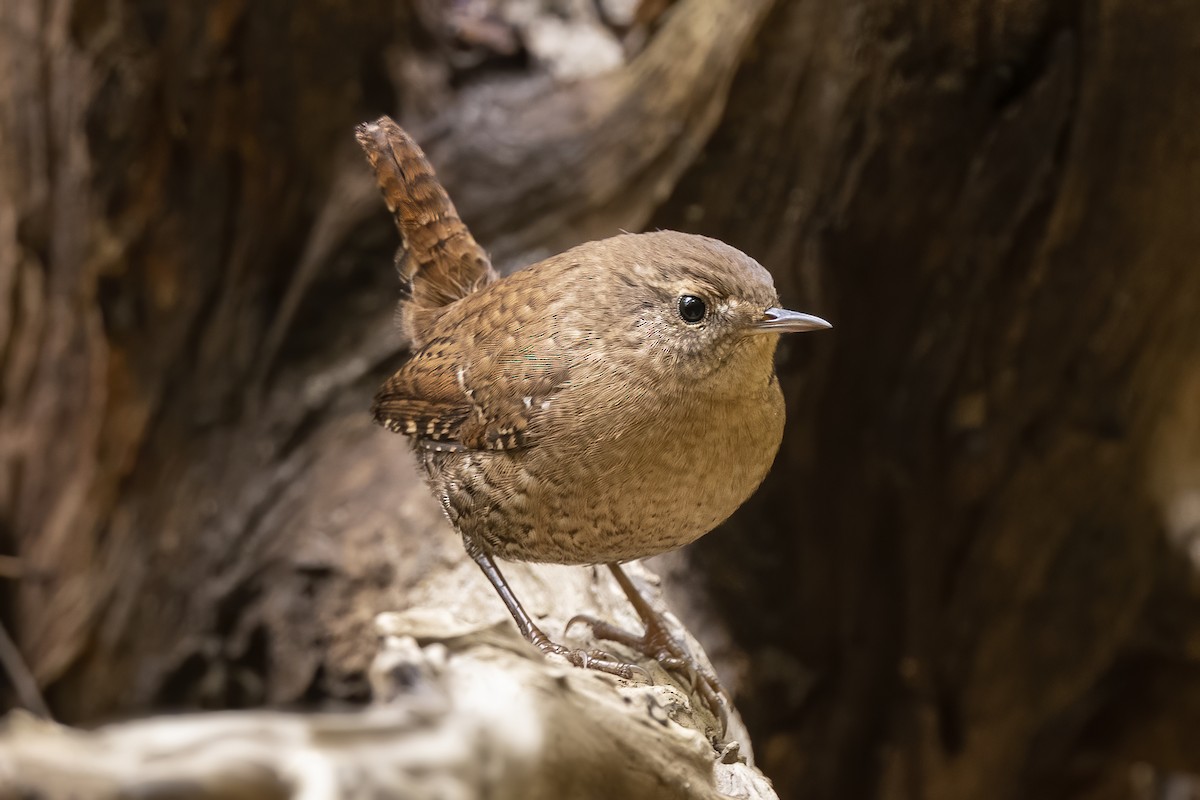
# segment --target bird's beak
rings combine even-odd
[[[749,333],[777,333],[800,332],[832,328],[832,324],[817,316],[781,308],[769,308],[764,313],[762,319],[749,326]]]

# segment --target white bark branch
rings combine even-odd
[[[376,623],[382,641],[370,673],[375,705],[365,710],[341,713],[222,712],[158,717],[112,724],[84,732],[14,713],[0,732],[0,796],[9,792],[82,798],[147,797],[252,797],[551,798],[775,798],[771,785],[750,763],[745,731],[735,716],[731,723],[733,742],[719,742],[712,714],[653,662],[639,661],[652,676],[654,685],[627,681],[547,660],[520,638],[510,620],[490,614],[498,603],[475,606],[488,621],[464,621],[437,607],[380,615]],[[591,596],[590,607],[623,624],[634,624],[617,591],[602,580],[603,571],[512,567],[510,571],[528,586],[529,572],[541,572],[541,591],[528,589],[527,603],[534,609],[552,594],[556,607],[582,589]],[[453,569],[431,579],[430,591],[442,598],[456,573]],[[548,630],[561,630],[561,619],[541,617]],[[635,568],[636,579],[652,588],[652,575]],[[633,658],[635,654],[610,646],[618,657]]]

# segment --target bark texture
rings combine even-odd
[[[0,4],[0,537],[3,619],[58,716],[72,722],[153,710],[366,699],[374,615],[409,605],[423,580],[462,558],[400,443],[368,425],[368,398],[397,355],[390,225],[352,138],[354,123],[392,112],[421,142],[470,228],[499,265],[514,266],[619,228],[672,227],[720,236],[772,268],[785,303],[833,320],[834,335],[792,344],[782,355],[790,408],[786,444],[764,489],[725,529],[701,540],[686,578],[667,587],[726,654],[765,769],[785,795],[809,798],[1156,798],[1200,770],[1200,601],[1200,268],[1199,6],[1185,1],[779,0],[646,2],[624,17],[621,3],[274,2],[146,3],[129,0],[14,0]]]
[[[263,710],[162,716],[110,724],[88,733],[13,713],[0,728],[0,796],[107,800],[111,798],[287,798],[383,797],[416,800],[465,800],[478,797],[537,800],[627,797],[651,800],[778,800],[768,780],[748,763],[749,750],[731,741],[714,748],[715,721],[703,703],[697,705],[653,663],[645,664],[653,683],[627,681],[549,661],[524,641],[508,619],[465,620],[441,607],[453,591],[461,599],[482,600],[491,587],[478,587],[473,563],[430,575],[410,599],[419,604],[423,597],[439,604],[379,615],[375,626],[381,644],[368,673],[375,703],[365,710],[299,713]],[[636,620],[578,568],[532,594],[538,604],[581,604],[625,624]],[[552,612],[547,615],[559,627],[564,620]],[[733,737],[746,741],[735,721]],[[636,580],[650,577],[638,569]]]
[[[780,704],[780,675],[747,681],[760,698],[742,702],[753,728],[782,732],[759,746],[767,773],[809,797],[1007,797],[1128,796],[1132,762],[1196,772],[1197,759],[1182,756],[1197,720],[1196,692],[1195,551],[1200,275],[1193,260],[1200,233],[1185,217],[1200,198],[1199,81],[1178,71],[1195,60],[1193,6],[1104,3],[805,3],[777,5],[758,42],[761,57],[741,70],[721,129],[652,224],[702,229],[756,254],[782,276],[783,291],[835,321],[838,333],[826,348],[790,359],[790,433],[771,482],[725,534],[701,542],[701,557],[739,630],[763,649],[749,662],[772,671],[780,648],[798,665],[782,679],[812,678],[813,689]],[[1179,701],[1165,710],[1158,691]]]

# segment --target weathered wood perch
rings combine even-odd
[[[113,724],[86,733],[21,714],[10,715],[0,733],[0,796],[186,798],[248,797],[555,798],[775,798],[771,785],[753,765],[744,729],[734,720],[735,739],[715,744],[715,721],[704,705],[650,661],[641,662],[654,684],[626,681],[547,660],[523,641],[470,562],[431,578],[417,593],[434,599],[458,592],[467,618],[458,618],[439,605],[380,615],[375,624],[382,641],[370,671],[374,706],[360,711],[303,714],[268,711],[228,712],[161,717]],[[631,626],[637,623],[603,570],[511,567],[533,607],[581,605]],[[645,584],[656,579],[635,567],[634,577]],[[553,628],[563,621],[553,614],[542,621]]]

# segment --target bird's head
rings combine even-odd
[[[770,374],[779,334],[831,328],[829,323],[818,317],[781,308],[770,273],[754,260],[737,249],[715,239],[671,231],[623,235],[592,244],[601,245],[607,288],[612,294],[613,310],[632,322],[622,333],[624,343],[642,352],[641,363],[652,365],[659,378],[688,383],[720,376],[734,381]]]

